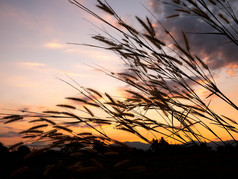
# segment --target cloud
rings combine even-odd
[[[117,60],[117,62],[119,61],[114,54],[111,54],[106,51],[107,50],[102,50],[95,48],[93,48],[85,46],[81,45],[83,46],[77,46],[73,48],[69,48],[65,50],[66,53],[70,53],[82,55],[89,58],[99,60],[103,62],[111,62],[112,58],[113,59]]]
[[[0,133],[0,138],[12,138],[18,137],[22,136],[18,133],[14,131],[7,131],[9,132],[4,132]]]
[[[15,64],[18,66],[22,66],[20,67],[26,68],[40,72],[45,73],[55,73],[60,74],[64,73],[70,76],[76,77],[74,76],[81,77],[86,77],[90,74],[78,73],[77,73],[66,71],[64,71],[50,67],[47,64],[35,62],[20,62]]]
[[[44,67],[48,65],[44,64],[35,62],[22,62],[18,64],[20,64],[20,65],[28,67]]]
[[[238,65],[236,64],[230,64],[226,66],[227,70],[226,68],[226,73],[227,73],[231,76],[237,76],[238,72]]]
[[[202,58],[207,58],[206,64],[207,63],[211,69],[216,70],[220,70],[226,68],[228,73],[232,74],[236,73],[236,69],[238,68],[238,47],[233,43],[229,43],[229,39],[222,35],[198,34],[193,34],[198,32],[203,33],[217,32],[216,30],[200,19],[193,16],[186,15],[182,15],[179,17],[169,19],[165,17],[175,14],[179,13],[173,10],[176,9],[172,6],[163,4],[161,0],[151,0],[149,4],[150,4],[154,11],[156,15],[165,27],[173,34],[176,39],[180,44],[185,44],[181,33],[182,29],[186,33],[189,40],[192,51],[198,55]],[[236,9],[238,4],[235,0],[230,1],[232,7]],[[159,25],[157,29],[158,31],[162,28]],[[166,40],[167,37],[161,37]],[[237,34],[232,34],[235,35],[237,39]]]
[[[48,143],[47,141],[38,141],[28,144],[28,146],[33,147],[45,147],[49,144]]]
[[[53,68],[44,63],[34,62],[17,62],[13,64],[18,68],[20,67],[20,68],[32,70],[41,72],[45,73],[50,72],[60,71],[58,70]]]
[[[66,47],[66,45],[61,43],[54,42],[50,42],[43,45],[43,46],[47,48],[54,49],[61,49]]]
[[[100,50],[100,49],[83,46],[77,46],[75,47],[64,50],[66,51],[63,52],[67,53],[79,55],[87,59],[84,64],[83,63],[84,67],[80,66],[73,64],[74,68],[77,67],[82,68],[80,69],[87,70],[87,69],[92,70],[94,67],[94,70],[100,66],[104,68],[104,69],[108,69],[111,71],[117,72],[123,68],[123,63],[121,59],[115,54],[107,51],[105,50]]]

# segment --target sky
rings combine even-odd
[[[111,94],[118,94],[123,84],[107,76],[103,73],[96,70],[90,66],[100,65],[107,69],[118,72],[123,71],[123,65],[118,56],[110,52],[85,46],[73,45],[69,43],[79,43],[98,44],[90,37],[100,31],[94,25],[105,28],[97,20],[71,4],[66,0],[12,0],[10,1],[0,0],[0,32],[1,36],[0,47],[0,113],[10,113],[14,110],[19,110],[23,109],[32,110],[37,110],[54,109],[55,104],[64,103],[65,97],[77,95],[77,91],[59,79],[70,81],[67,75],[77,81],[80,85],[96,89],[102,92],[107,92]],[[238,105],[238,50],[230,44],[224,45],[225,41],[221,38],[208,36],[190,36],[192,46],[204,56],[207,58],[214,73],[218,85],[222,90],[226,94]],[[172,14],[171,9],[161,6],[161,2],[157,0],[122,0],[118,1],[114,0],[108,0],[108,2],[115,10],[115,11],[134,25],[133,16],[137,15],[143,17],[149,13],[143,6],[150,7],[166,26],[180,39],[178,32],[180,28],[184,28],[188,31],[199,29],[206,31],[208,27],[199,21],[195,21],[191,19],[176,19],[166,20],[164,17]],[[23,122],[17,126],[11,125],[4,125],[0,123],[0,140],[10,143],[20,137],[17,133],[26,127]],[[99,10],[95,8],[96,0],[81,0],[80,2],[96,12],[101,13],[103,17],[109,21],[113,21],[110,17],[104,14]],[[231,109],[227,108],[226,113],[231,114],[232,118],[238,117],[237,113],[231,112]],[[215,102],[214,106],[218,109],[224,109],[223,105]],[[238,2],[232,1],[235,10]],[[111,135],[116,136],[117,132],[113,131]],[[127,140],[124,135],[121,140]],[[128,140],[138,140],[132,137]]]

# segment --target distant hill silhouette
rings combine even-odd
[[[150,144],[148,144],[137,141],[131,142],[127,141],[123,143],[127,144],[129,147],[145,150],[145,151],[148,150],[150,148]]]
[[[133,148],[142,149],[140,150],[145,150],[145,151],[149,149],[150,148],[150,144],[148,144],[137,141],[129,142],[131,141],[128,141],[124,142],[124,143]],[[207,146],[208,147],[212,149],[212,150],[216,150],[219,145],[221,147],[225,145],[220,141],[213,141],[215,142],[210,142],[206,144]],[[232,146],[236,146],[236,143],[232,140],[228,140],[223,142],[226,144]],[[183,145],[190,145],[190,144],[192,145],[191,141],[190,143],[184,144],[180,144]],[[200,144],[198,143],[197,143],[198,145]]]

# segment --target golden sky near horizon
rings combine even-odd
[[[73,45],[68,43],[79,43],[98,44],[90,37],[100,31],[92,24],[103,27],[97,20],[71,4],[66,0],[43,0],[39,1],[35,0],[30,1],[24,0],[19,1],[17,0],[8,1],[0,0],[0,32],[1,36],[0,45],[0,60],[1,64],[0,68],[0,113],[12,113],[12,110],[31,110],[35,111],[39,110],[54,109],[56,104],[65,103],[65,97],[77,95],[77,91],[68,85],[59,80],[59,78],[70,81],[67,75],[74,79],[80,85],[96,89],[102,92],[106,92],[115,96],[120,96],[125,85],[99,71],[90,67],[98,65],[115,72],[119,72],[123,71],[123,64],[119,57],[111,52],[84,46]],[[218,85],[225,94],[232,99],[235,104],[238,104],[238,59],[229,60],[229,54],[236,57],[237,56],[227,51],[238,51],[230,49],[226,51],[219,51],[218,55],[222,62],[214,62],[214,76]],[[143,17],[150,14],[142,5],[156,7],[154,1],[146,0],[119,1],[113,0],[108,0],[108,2],[121,16],[134,25],[133,17],[136,15]],[[17,132],[25,128],[26,123],[4,125],[0,122],[0,140],[9,143],[19,139]],[[238,118],[238,114],[221,102],[215,99],[212,103],[214,109],[220,111],[224,111],[224,114],[234,119]],[[106,127],[113,137],[118,137],[122,140],[134,141],[139,139],[131,135],[124,135],[124,133],[113,130],[113,127]],[[81,2],[96,12],[101,13],[103,18],[113,22],[112,18],[101,11],[95,8],[96,0],[89,1],[81,0]],[[167,23],[171,29],[175,28],[172,21]],[[208,50],[201,49],[201,53],[206,54]],[[222,61],[222,57],[228,60]],[[212,52],[210,56],[215,57]],[[224,135],[225,140],[228,136]]]

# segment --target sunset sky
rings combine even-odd
[[[84,46],[73,45],[68,43],[79,43],[98,44],[90,36],[99,33],[99,29],[92,24],[103,27],[98,21],[70,3],[66,0],[12,0],[10,1],[0,0],[0,32],[1,36],[0,45],[0,113],[12,113],[12,110],[19,110],[23,109],[37,111],[37,110],[54,109],[55,104],[64,103],[65,97],[77,95],[77,91],[71,87],[59,80],[59,78],[70,81],[67,75],[77,81],[80,85],[96,89],[102,92],[107,92],[116,96],[124,85],[100,72],[95,70],[91,66],[99,65],[116,72],[123,71],[123,65],[119,58],[111,52]],[[225,44],[224,40],[220,38],[207,36],[192,36],[191,38],[193,48],[208,58],[219,88],[232,99],[234,103],[238,104],[238,48],[229,44]],[[158,1],[148,0],[108,0],[108,2],[122,18],[126,19],[134,25],[137,25],[133,20],[135,15],[142,17],[150,13],[143,6],[150,7],[159,18],[165,17],[172,14],[168,9],[158,5]],[[170,20],[160,19],[176,36],[177,29],[182,28],[190,29],[188,31],[200,29],[206,31],[207,27],[189,20],[185,22],[181,20],[171,19]],[[9,143],[17,139],[17,132],[24,129],[24,123],[18,126],[10,125],[4,125],[0,122],[0,140]],[[238,113],[233,111],[222,103],[214,101],[213,105],[217,109],[221,109],[226,114],[234,119],[238,119]],[[114,21],[107,15],[103,14],[100,10],[95,8],[96,0],[80,0],[80,2],[94,11],[101,13],[103,17],[109,21]],[[237,10],[238,2],[233,0],[234,9]],[[138,140],[131,137],[129,140]],[[117,135],[114,130],[112,135]],[[123,140],[127,140],[124,136]]]

